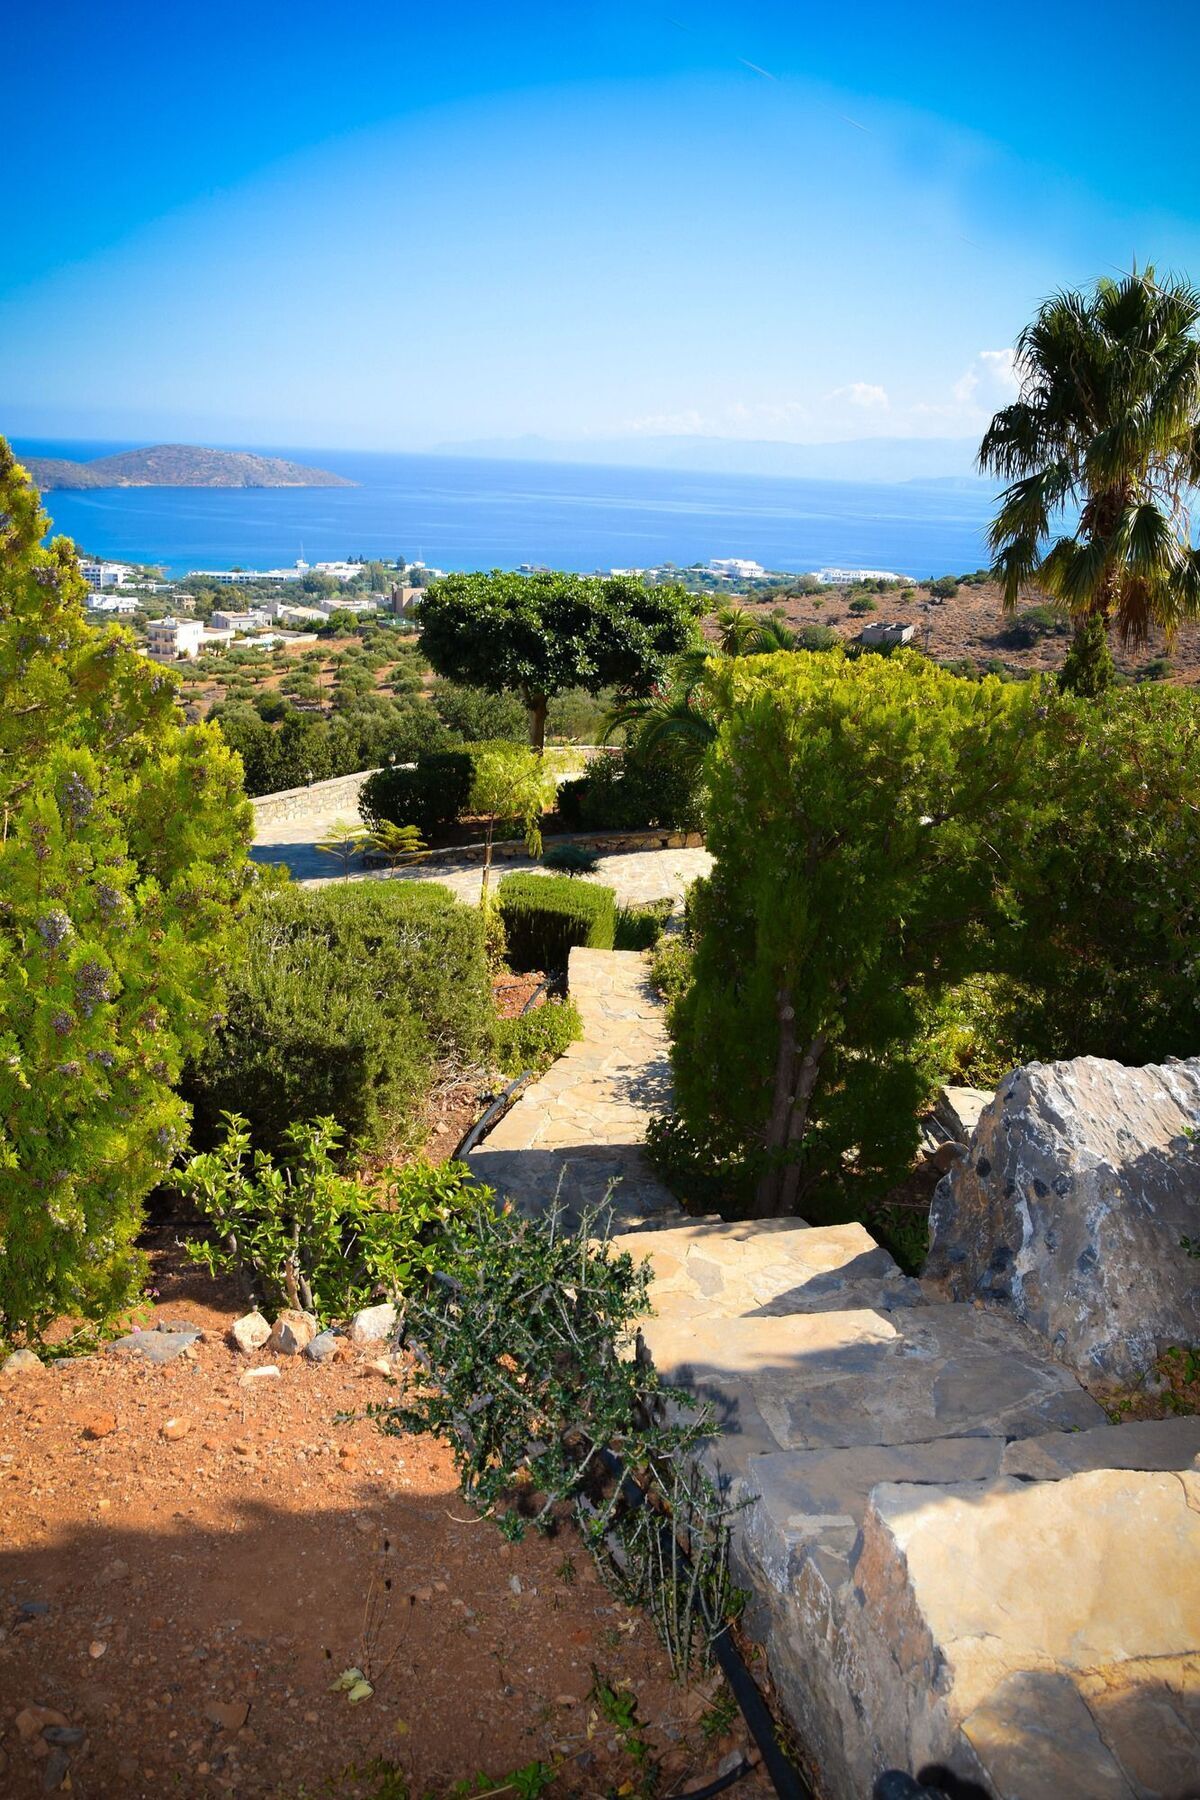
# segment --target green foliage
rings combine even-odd
[[[513,1078],[529,1069],[540,1075],[559,1058],[571,1043],[578,1041],[582,1035],[582,1023],[576,1006],[571,1000],[552,1000],[516,1017],[498,1020],[496,1027],[496,1064],[501,1073]]]
[[[959,580],[950,574],[933,580],[928,584],[930,593],[936,597],[944,599],[956,596],[959,590]]]
[[[1126,641],[1142,642],[1154,624],[1168,632],[1200,610],[1200,551],[1194,546],[1184,496],[1200,475],[1200,291],[1148,268],[1116,280],[1102,279],[1090,293],[1063,292],[1044,303],[1016,342],[1016,365],[1022,376],[1021,396],[995,416],[980,445],[979,466],[1006,482],[989,535],[1006,606],[1015,607],[1023,589],[1033,582],[1078,621],[1093,618],[1116,627]],[[1066,683],[1076,694],[1095,691],[1095,674]]]
[[[850,601],[848,610],[853,615],[864,615],[875,612],[877,608],[877,603],[870,595],[860,595]]]
[[[798,629],[795,635],[795,649],[813,652],[822,652],[836,648],[840,641],[839,635],[834,628],[822,625],[808,625]]]
[[[469,686],[439,679],[434,684],[432,699],[435,710],[445,726],[467,742],[502,739],[524,743],[528,736],[528,722],[526,710],[517,696],[511,693],[497,693],[481,687]]]
[[[495,830],[505,822],[518,823],[523,828],[527,850],[535,857],[541,854],[540,819],[543,811],[553,804],[556,783],[541,754],[526,745],[499,741],[471,746],[473,769],[468,805],[471,814],[485,821],[486,829],[482,892],[487,894]]]
[[[694,947],[689,938],[676,934],[659,940],[650,964],[650,980],[656,991],[670,1005],[680,998],[692,981],[694,960]]]
[[[861,1177],[883,1186],[907,1165],[915,1148],[915,1114],[928,1080],[914,1045],[917,1023],[912,986],[952,980],[961,948],[961,922],[982,915],[991,899],[992,876],[985,850],[1015,780],[1021,690],[958,681],[910,652],[888,658],[780,657],[712,666],[723,723],[709,766],[709,844],[717,859],[712,877],[691,891],[697,943],[693,983],[673,1008],[677,1102],[684,1122],[699,1141],[712,1136],[718,1157],[739,1145],[757,1173],[759,1211],[795,1212],[817,1191],[833,1199],[851,1158]]]
[[[418,756],[415,767],[383,767],[371,775],[364,784],[359,797],[360,813],[369,826],[384,822],[415,827],[428,842],[454,824],[467,810],[474,773],[473,755],[460,749]]]
[[[266,1308],[299,1307],[323,1320],[341,1318],[376,1298],[401,1298],[437,1267],[443,1228],[453,1213],[489,1203],[488,1190],[476,1187],[464,1165],[413,1163],[389,1171],[386,1186],[375,1192],[337,1171],[336,1159],[343,1133],[331,1117],[290,1125],[285,1132],[279,1165],[262,1150],[252,1151],[246,1120],[235,1113],[223,1116],[224,1135],[212,1151],[193,1156],[178,1177],[180,1189],[200,1210],[212,1235],[184,1246],[189,1257],[215,1275],[236,1274],[248,1298]]]
[[[340,819],[335,819],[326,830],[324,836],[314,845],[318,851],[328,855],[340,864],[344,878],[348,878],[350,863],[367,849],[371,834],[368,827]]]
[[[433,883],[381,882],[267,890],[253,896],[241,927],[225,1022],[188,1066],[185,1092],[194,1105],[197,1135],[205,1145],[214,1142],[222,1113],[247,1114],[255,1144],[273,1155],[280,1151],[294,1119],[317,1115],[335,1117],[357,1155],[392,1143],[417,1144],[423,1135],[423,1104],[436,1066],[462,1068],[490,1060],[493,1018],[482,914]]]
[[[1023,609],[1007,626],[999,639],[1008,648],[1033,648],[1045,638],[1068,635],[1071,629],[1070,622],[1062,610],[1050,605],[1040,604]]]
[[[649,1604],[679,1671],[704,1652],[733,1609],[727,1580],[727,1516],[708,1478],[694,1466],[695,1452],[714,1429],[705,1418],[687,1418],[695,1403],[685,1393],[663,1388],[656,1373],[630,1354],[635,1320],[648,1310],[648,1271],[611,1243],[597,1215],[585,1218],[577,1234],[565,1231],[558,1216],[533,1220],[476,1209],[447,1220],[442,1279],[407,1307],[408,1340],[431,1379],[405,1387],[398,1402],[370,1409],[389,1433],[430,1432],[449,1441],[466,1493],[481,1506],[496,1509],[505,1535],[518,1539],[530,1525],[548,1531],[563,1507],[570,1507],[594,1555],[625,1597]],[[635,1507],[614,1456],[651,1504]],[[684,1566],[675,1533],[691,1547],[691,1567]],[[683,1424],[659,1424],[667,1402]]]
[[[368,694],[354,711],[328,719],[288,708],[276,726],[261,715],[262,695],[251,705],[232,703],[213,710],[213,717],[227,743],[242,758],[246,794],[257,795],[279,791],[344,774],[387,765],[392,757],[400,764],[449,745],[450,736],[427,701],[419,697],[394,701]]]
[[[620,950],[641,951],[654,949],[662,937],[665,925],[673,911],[673,901],[668,899],[628,907],[618,906],[614,930],[614,948]]]
[[[187,1112],[173,1090],[184,1057],[204,1040],[218,1007],[251,824],[237,764],[213,727],[185,725],[174,676],[139,655],[125,630],[95,628],[84,615],[85,589],[69,539],[40,548],[48,524],[34,491],[0,439],[0,1338],[38,1337],[57,1315],[102,1321],[133,1300],[144,1271],[135,1243],[145,1199],[187,1139]]]
[[[611,888],[562,876],[515,873],[504,876],[498,887],[498,902],[506,933],[510,966],[516,971],[539,970],[556,973],[566,969],[571,947],[612,949],[615,929],[615,894]]]
[[[427,589],[418,606],[423,650],[437,673],[454,681],[500,693],[519,693],[529,713],[531,740],[537,749],[544,743],[547,705],[550,697],[579,687],[594,694],[607,685],[645,693],[664,675],[668,660],[690,643],[697,605],[680,587],[647,587],[631,577],[596,578],[552,571],[526,575],[496,571],[448,576]]]
[[[1088,699],[1096,699],[1114,686],[1115,673],[1105,620],[1100,615],[1082,619],[1077,626],[1072,644],[1058,678],[1060,690]]]
[[[425,858],[428,853],[418,828],[410,825],[397,825],[385,819],[367,831],[366,847],[372,855],[385,861],[390,868],[410,865]]]
[[[583,777],[559,784],[557,803],[560,822],[570,831],[629,831],[648,828],[697,830],[702,822],[702,790],[697,762],[677,745],[665,742],[651,755],[639,746],[591,761]]]
[[[544,853],[542,860],[544,867],[552,872],[574,876],[588,875],[595,872],[600,860],[598,852],[580,844],[561,844],[553,847]]]
[[[955,1073],[986,1082],[1020,1060],[1094,1054],[1137,1065],[1200,1049],[1196,951],[1200,916],[1200,711],[1191,692],[1145,684],[1085,702],[1045,682],[965,681],[906,652],[889,659],[794,658],[715,668],[721,736],[709,766],[713,876],[693,889],[694,979],[677,990],[671,1013],[680,1131],[663,1148],[681,1167],[691,1154],[729,1172],[739,1157],[756,1178],[758,1209],[819,1211],[871,1204],[907,1167],[915,1146],[913,1116],[935,1081]]]

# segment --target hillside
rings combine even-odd
[[[851,592],[838,589],[816,596],[790,596],[750,608],[765,617],[780,609],[791,627],[828,626],[849,640],[857,637],[865,624],[882,621],[910,623],[916,627],[914,644],[940,663],[970,662],[981,668],[997,662],[1014,674],[1058,670],[1066,655],[1071,638],[1064,624],[1060,634],[1013,630],[1023,613],[1046,605],[1044,596],[1032,592],[1020,602],[1016,616],[1005,615],[998,586],[985,582],[960,586],[956,595],[938,600],[926,586],[917,586],[910,599],[888,594],[873,594],[877,610],[860,615],[850,611]],[[1111,645],[1117,671],[1131,678],[1162,677],[1190,685],[1200,683],[1200,624],[1181,627],[1169,651],[1161,633],[1153,633],[1148,644],[1125,650],[1114,637]]]
[[[28,458],[25,463],[41,491],[56,489],[81,489],[146,486],[232,488],[338,487],[356,485],[339,475],[279,458],[184,445],[162,445],[114,454],[84,463],[58,459]]]

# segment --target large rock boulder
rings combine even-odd
[[[967,1156],[945,1176],[934,1194],[927,1275],[955,1300],[979,1300],[1010,1313],[1044,1336],[1057,1357],[1085,1377],[1122,1381],[1144,1374],[1166,1346],[1200,1342],[1200,1263],[1188,1256],[1180,1239],[1200,1240],[1200,1146],[1192,1136],[1200,1127],[1200,1059],[1134,1068],[1089,1057],[1052,1064],[1032,1064],[1008,1076],[979,1121]]]

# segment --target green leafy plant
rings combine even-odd
[[[224,1019],[188,1064],[183,1091],[193,1107],[195,1137],[201,1149],[215,1142],[223,1112],[245,1113],[257,1147],[277,1154],[293,1120],[317,1114],[338,1119],[350,1154],[361,1155],[395,1144],[418,1147],[425,1131],[425,1101],[436,1072],[483,1066],[491,1060],[494,1020],[485,937],[486,916],[433,882],[388,881],[255,891],[239,927]]]
[[[187,1141],[187,1110],[175,1091],[183,1058],[205,1041],[219,1012],[252,823],[237,763],[213,726],[185,724],[175,675],[141,656],[125,629],[95,627],[85,615],[86,590],[71,541],[60,537],[42,548],[49,524],[24,473],[0,438],[0,1338],[39,1340],[56,1317],[103,1322],[134,1301],[146,1271],[136,1244],[146,1199]]]
[[[612,949],[615,927],[615,895],[611,888],[552,875],[513,873],[500,880],[498,902],[506,932],[510,965],[516,971],[535,969],[556,973],[566,970],[570,949],[576,946]]]
[[[528,1070],[541,1074],[573,1043],[582,1037],[582,1022],[577,1008],[571,1000],[552,1000],[514,1018],[498,1020],[496,1028],[496,1064],[502,1073],[514,1077]]]
[[[592,1213],[569,1235],[557,1213],[533,1220],[478,1209],[448,1219],[440,1279],[407,1305],[407,1340],[425,1374],[408,1384],[399,1400],[369,1409],[386,1432],[433,1432],[449,1441],[465,1491],[479,1506],[496,1510],[504,1534],[517,1539],[531,1526],[548,1531],[563,1511],[573,1514],[594,1554],[622,1595],[648,1605],[678,1670],[705,1655],[734,1606],[727,1569],[728,1514],[695,1455],[714,1428],[685,1393],[664,1388],[654,1370],[628,1354],[635,1322],[648,1306],[648,1272],[609,1240],[605,1220]]]
[[[349,878],[350,865],[368,846],[371,834],[365,825],[357,825],[342,819],[336,819],[327,829],[323,838],[316,842],[315,848],[340,863],[344,880]]]
[[[374,1297],[400,1298],[437,1266],[444,1227],[454,1212],[489,1205],[489,1192],[476,1186],[464,1166],[414,1163],[391,1173],[383,1191],[373,1191],[337,1171],[335,1160],[342,1134],[334,1119],[320,1118],[289,1127],[281,1161],[253,1148],[245,1118],[228,1114],[223,1139],[213,1151],[193,1156],[177,1177],[181,1192],[198,1207],[213,1235],[184,1247],[188,1256],[213,1274],[235,1273],[248,1296],[269,1307],[299,1308],[325,1319],[343,1316]]]
[[[541,814],[554,802],[555,782],[542,757],[527,746],[501,741],[472,746],[473,772],[468,802],[471,813],[485,821],[485,852],[480,893],[486,898],[489,886],[494,837],[497,826],[504,821],[518,822],[522,828],[530,856],[540,856],[542,845],[540,829]]]
[[[545,852],[542,859],[543,866],[551,872],[574,876],[590,875],[596,871],[600,860],[598,852],[579,844],[565,844],[553,847]]]
[[[674,901],[668,899],[631,906],[619,906],[616,913],[614,929],[614,948],[620,950],[641,951],[654,949],[662,938],[665,926],[674,909]]]
[[[429,853],[418,829],[410,825],[398,825],[383,819],[368,832],[366,846],[373,854],[382,858],[391,869],[410,865],[425,858]]]
[[[474,771],[473,757],[464,750],[452,750],[419,755],[413,767],[389,766],[376,770],[363,785],[359,798],[360,814],[371,827],[384,823],[414,826],[428,843],[460,819],[467,810]]]
[[[645,693],[661,678],[671,657],[686,647],[693,635],[697,603],[678,586],[648,587],[633,577],[593,577],[550,571],[527,574],[496,572],[452,575],[431,585],[417,608],[424,652],[438,675],[497,694],[519,693],[529,714],[530,742],[537,751],[544,747],[548,704],[552,697],[580,688],[594,694],[609,686]]]

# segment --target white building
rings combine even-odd
[[[86,604],[88,612],[110,615],[128,615],[138,612],[140,603],[133,594],[105,593],[94,591],[89,594]]]
[[[327,617],[335,613],[348,613],[356,616],[378,610],[378,600],[371,598],[352,598],[333,596],[318,600],[318,606],[322,614]]]
[[[222,610],[214,610],[211,617],[211,623],[214,629],[236,632],[249,632],[269,624],[273,614],[266,608],[253,608],[244,612],[234,612]]]
[[[736,558],[718,558],[709,560],[707,567],[708,573],[739,579],[752,579],[765,577],[766,572],[762,565],[753,560]]]
[[[849,586],[862,581],[877,580],[900,583],[909,583],[913,578],[890,571],[860,568],[824,568],[816,572],[816,579],[825,585],[836,586]]]
[[[94,591],[100,591],[119,586],[131,578],[133,572],[130,566],[121,564],[93,559],[80,559],[80,570],[88,587]]]
[[[147,623],[146,631],[148,655],[155,661],[167,663],[183,658],[194,659],[201,653],[207,635],[202,622],[195,620],[177,620],[171,616]]]
[[[327,576],[342,583],[348,583],[358,578],[363,572],[363,566],[356,563],[333,561],[317,562],[313,567],[315,573]]]
[[[189,572],[198,580],[203,580],[219,585],[237,586],[261,581],[282,582],[298,582],[309,570],[309,564],[299,559],[291,569],[251,570],[245,569],[211,570],[197,570]]]
[[[892,648],[911,643],[915,634],[915,628],[912,624],[899,622],[878,622],[865,626],[861,633],[861,642],[867,646]]]

